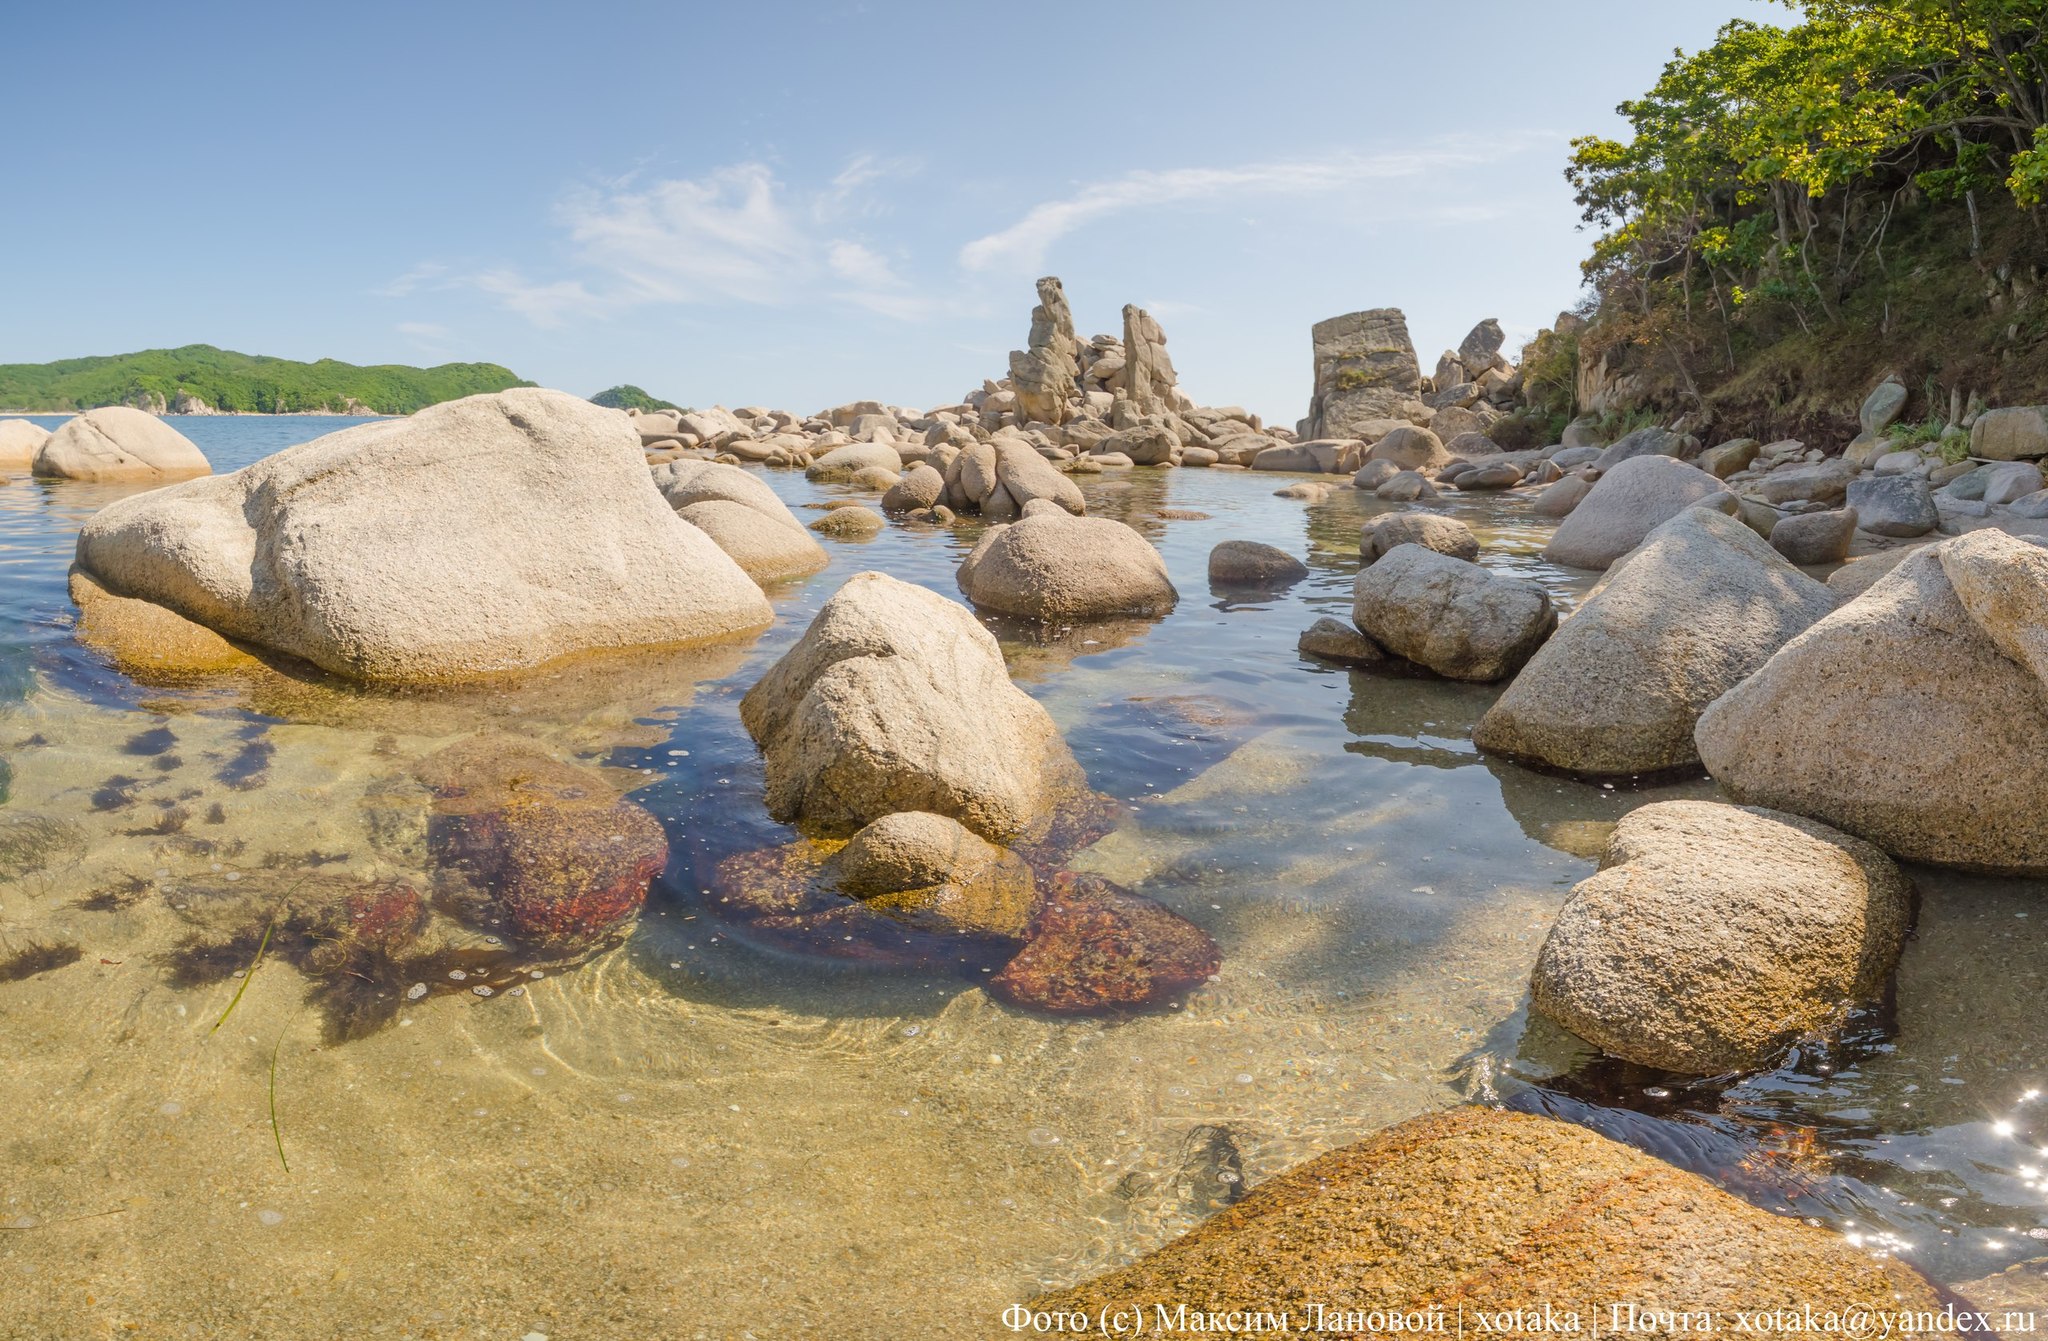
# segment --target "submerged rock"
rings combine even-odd
[[[812,531],[843,540],[868,540],[881,533],[886,527],[884,517],[864,507],[850,506],[833,509],[809,525]]]
[[[502,920],[519,940],[549,954],[573,952],[598,945],[638,916],[650,886],[666,866],[668,849],[662,825],[647,810],[619,797],[602,775],[561,762],[517,738],[477,737],[450,747],[421,762],[415,773],[435,794],[428,830],[429,848],[453,882],[468,887],[457,892],[471,919],[489,927]]]
[[[1889,859],[1868,844],[1796,815],[1695,801],[1673,801],[1635,809],[1616,826],[1600,873],[1576,886],[1541,949],[1532,980],[1534,1008],[1612,1055],[1668,1071],[1705,1074],[1769,1067],[1800,1038],[1835,1034],[1853,1007],[1877,998],[1897,963],[1908,925],[1910,885]]]
[[[1738,800],[1820,819],[1907,860],[2020,875],[2048,874],[2048,808],[2041,804],[2039,748],[2048,737],[2048,690],[2035,649],[2048,615],[2048,552],[1992,529],[1913,551],[1868,590],[1800,635],[1703,713],[1695,735],[1699,754],[1712,775]]]
[[[115,502],[88,521],[78,540],[78,565],[114,594],[151,601],[233,639],[290,654],[351,679],[395,682],[454,680],[525,668],[576,652],[698,642],[757,631],[773,614],[755,583],[703,532],[681,521],[652,484],[630,419],[559,392],[517,389],[435,405],[408,418],[353,427],[274,454],[233,474],[184,482]]]
[[[1938,1291],[1908,1265],[1872,1256],[1828,1230],[1754,1208],[1697,1177],[1573,1124],[1467,1106],[1411,1120],[1284,1172],[1184,1236],[1128,1265],[1030,1302],[1031,1309],[1098,1316],[1166,1304],[1189,1312],[1287,1311],[1303,1336],[1354,1336],[1368,1329],[1355,1315],[1376,1309],[1416,1310],[1457,1300],[1469,1319],[1479,1312],[1542,1310],[1604,1320],[1617,1298],[1657,1311],[1803,1310],[1822,1298],[1839,1309],[1940,1309]]]
[[[1017,854],[987,843],[951,818],[925,813],[902,813],[883,817],[860,830],[834,858],[829,868],[841,891],[910,926],[938,932],[1022,940],[1035,907],[1034,878],[1028,865]]]
[[[1361,665],[1385,661],[1385,653],[1368,638],[1349,625],[1331,617],[1322,617],[1300,635],[1297,649],[1304,655],[1345,665]]]
[[[1698,764],[1693,734],[1700,713],[1800,632],[1835,610],[1835,598],[1825,586],[1801,573],[1741,522],[1718,512],[1692,507],[1658,527],[1550,637],[1478,724],[1473,741],[1485,750],[1593,776],[1653,773]]]
[[[40,443],[30,468],[35,476],[101,482],[129,481],[162,482],[207,475],[212,470],[201,450],[181,433],[155,416],[126,406],[112,406],[86,411],[63,424]]]
[[[1098,876],[1063,872],[1053,877],[1029,929],[1024,948],[987,983],[990,994],[1009,1003],[1053,1014],[1086,1014],[1139,1010],[1166,1004],[1206,981],[1221,967],[1221,953],[1215,942],[1198,927],[1154,901],[1125,891]]]
[[[923,810],[954,818],[990,841],[1007,842],[1044,824],[1060,801],[1084,790],[1078,766],[1046,711],[1011,683],[996,639],[965,608],[932,592],[872,571],[854,576],[821,609],[805,633],[741,700],[741,718],[766,757],[766,801],[773,816],[827,834],[848,835],[883,815]]]

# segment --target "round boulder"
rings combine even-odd
[[[1282,549],[1260,542],[1241,540],[1230,540],[1219,543],[1209,555],[1208,574],[1211,582],[1221,585],[1272,587],[1290,584],[1308,576],[1308,567]]]
[[[51,435],[49,431],[24,418],[0,419],[0,470],[26,470],[30,468],[38,452]]]
[[[1717,1319],[1780,1309],[1800,1318],[1821,1299],[1832,1309],[1896,1317],[1900,1310],[1941,1311],[1945,1297],[1913,1268],[1895,1258],[1879,1258],[1832,1231],[1756,1208],[1695,1175],[1576,1124],[1474,1104],[1416,1118],[1282,1172],[1178,1239],[1106,1274],[1031,1301],[1029,1309],[1058,1316],[1126,1317],[1164,1305],[1197,1316],[1289,1309],[1296,1327],[1313,1304],[1334,1300],[1417,1316],[1413,1330],[1428,1331],[1429,1306],[1457,1300],[1468,1320],[1485,1313],[1501,1329],[1534,1334],[1543,1316],[1606,1320],[1617,1297],[1649,1310],[1709,1312]],[[1321,1335],[1387,1334],[1391,1329],[1353,1327],[1333,1310]]]
[[[944,492],[944,475],[930,465],[921,463],[912,466],[902,475],[901,479],[884,494],[880,504],[886,512],[912,512],[937,506]]]
[[[960,588],[977,606],[1000,613],[1041,621],[1062,622],[1115,615],[1162,616],[1174,607],[1178,597],[1158,551],[1133,529],[1118,521],[1046,513],[988,531],[960,566],[957,577]]]
[[[1574,888],[1540,951],[1532,982],[1534,1008],[1613,1056],[1667,1071],[1704,1075],[1766,1068],[1801,1038],[1830,1036],[1839,1030],[1852,1007],[1879,997],[1898,960],[1909,920],[1910,884],[1886,856],[1867,843],[1798,816],[1700,801],[1672,801],[1637,808],[1616,826],[1601,871]]]
[[[918,810],[951,817],[991,842],[1008,842],[1046,822],[1059,800],[1083,786],[1078,767],[1047,711],[1011,683],[997,640],[965,607],[922,588],[871,571],[855,575],[823,606],[802,637],[741,700],[740,717],[765,756],[767,803],[772,817],[823,833],[849,835],[885,815]]]
[[[1399,545],[1414,544],[1459,559],[1476,560],[1480,553],[1479,543],[1469,528],[1458,520],[1429,513],[1395,512],[1383,514],[1373,519],[1362,528],[1359,541],[1361,561],[1369,565]]]
[[[1416,544],[1399,545],[1359,573],[1354,588],[1354,622],[1362,633],[1389,652],[1452,679],[1487,683],[1503,679],[1520,668],[1557,626],[1556,612],[1547,593],[1535,584],[1489,572],[1475,563],[1445,555]]]
[[[127,406],[110,406],[88,411],[66,422],[41,442],[30,467],[35,476],[100,482],[180,480],[212,473],[204,454],[189,439],[157,417]]]
[[[1692,505],[1724,490],[1721,481],[1704,471],[1665,455],[1642,455],[1628,458],[1602,474],[1595,485],[1561,522],[1544,552],[1545,559],[1569,567],[1601,571],[1641,543],[1650,531]]]
[[[1909,860],[2021,876],[2048,875],[2048,807],[2042,806],[2040,748],[2048,736],[2048,656],[2042,655],[2042,628],[2048,628],[2048,552],[1996,530],[1984,530],[1912,551],[1865,592],[1813,626],[1715,702],[1700,717],[1695,740],[1706,768],[1737,800],[1813,817]],[[1849,566],[1849,573],[1879,562],[1872,558]]]

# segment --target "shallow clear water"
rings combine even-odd
[[[0,1110],[16,1116],[0,1137],[0,1335],[100,1334],[135,1322],[160,1335],[903,1336],[982,1328],[1007,1304],[1157,1246],[1240,1185],[1428,1108],[1480,1098],[1559,1112],[1698,1168],[1762,1202],[1852,1227],[1954,1281],[2048,1252],[2048,1128],[2029,1092],[2048,1083],[2040,886],[1917,872],[1924,902],[1891,1015],[1874,1014],[1868,1037],[1729,1088],[1607,1068],[1523,1014],[1528,967],[1556,908],[1629,807],[1714,790],[1706,780],[1631,791],[1564,781],[1479,756],[1469,738],[1494,689],[1304,662],[1294,640],[1319,614],[1346,615],[1360,520],[1381,505],[1346,488],[1313,505],[1272,496],[1286,478],[1208,471],[1133,471],[1081,479],[1092,511],[1130,521],[1160,546],[1183,599],[1172,616],[1031,635],[1000,627],[1015,678],[1056,717],[1095,785],[1128,805],[1124,825],[1075,859],[1201,924],[1223,947],[1222,973],[1174,1010],[1122,1020],[1052,1021],[993,1003],[966,973],[861,971],[753,946],[701,893],[718,858],[790,838],[763,813],[760,767],[736,702],[847,576],[874,567],[957,598],[951,575],[974,533],[894,525],[869,543],[827,541],[832,567],[774,593],[778,622],[754,643],[539,677],[517,688],[380,696],[268,674],[194,688],[137,686],[73,641],[63,577],[78,525],[123,489],[0,478],[0,820],[53,819],[68,827],[61,861],[0,883],[0,954],[34,944],[78,945],[77,962],[0,986]],[[516,995],[430,994],[366,1036],[335,1042],[299,968],[272,958],[244,977],[177,987],[170,953],[201,916],[310,873],[407,879],[424,863],[411,763],[486,729],[621,772],[668,830],[671,864],[623,946]],[[1510,500],[1456,500],[1495,564],[1543,582],[1568,604],[1590,584],[1537,558],[1547,528]],[[1208,549],[1241,536],[1305,556],[1312,575],[1286,594],[1249,602],[1208,588]],[[180,420],[222,470],[346,422],[293,418]],[[771,471],[763,476],[797,509],[844,492]]]

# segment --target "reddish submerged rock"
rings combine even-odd
[[[457,899],[473,917],[489,925],[505,922],[513,936],[536,949],[561,954],[596,945],[638,915],[652,882],[667,865],[666,834],[652,813],[618,796],[601,774],[561,762],[522,741],[481,738],[452,747],[422,762],[418,775],[436,795],[428,832],[430,847],[459,891]]]
[[[1166,1004],[1204,982],[1221,967],[1221,950],[1206,932],[1153,900],[1125,891],[1098,876],[1063,872],[1052,877],[1051,887],[1028,933],[1025,946],[987,985],[992,996],[1019,1006],[1055,1014],[1085,1014],[1139,1010]]]

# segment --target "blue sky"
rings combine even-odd
[[[35,361],[194,342],[290,357],[414,363],[485,359],[582,395],[623,380],[684,403],[762,404],[805,411],[865,396],[919,406],[948,402],[1002,370],[1026,333],[1036,275],[1062,275],[1082,332],[1115,331],[1130,300],[1155,312],[1189,394],[1290,423],[1306,410],[1311,323],[1361,306],[1403,306],[1425,365],[1485,315],[1526,335],[1575,300],[1585,245],[1561,170],[1572,135],[1619,132],[1614,104],[1647,88],[1674,46],[1699,47],[1730,16],[1780,21],[1787,11],[1755,0],[1171,3],[756,3],[733,4],[8,5],[8,207],[0,213],[0,361]]]

